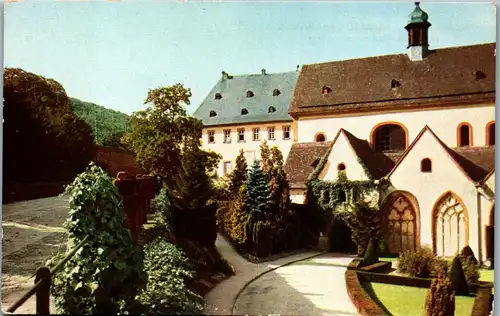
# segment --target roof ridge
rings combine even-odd
[[[268,73],[266,71],[266,74],[259,73],[243,74],[237,74],[233,75],[229,74],[229,76],[233,77],[232,79],[237,78],[255,76],[260,76],[264,77],[265,76],[280,75],[296,73],[299,73],[296,71],[288,71],[286,72]],[[220,81],[223,79],[221,78],[218,80]],[[230,80],[232,80],[231,79],[227,79]]]

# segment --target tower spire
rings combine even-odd
[[[405,28],[408,32],[408,55],[411,60],[421,60],[427,56],[428,50],[428,30],[431,25],[428,21],[428,14],[420,8],[420,2],[415,2],[415,7],[409,16],[408,23]]]

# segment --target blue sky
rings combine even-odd
[[[30,1],[11,2],[5,5],[4,36],[4,67],[16,67],[59,81],[64,87],[68,95],[130,114],[146,107],[143,103],[149,89],[179,83],[191,88],[193,95],[188,111],[192,113],[219,79],[223,70],[231,74],[259,73],[263,67],[270,73],[296,70],[297,65],[405,52],[407,43],[406,23],[408,15],[414,8],[413,2],[230,2],[209,2],[129,1],[116,2],[94,1]],[[422,3],[421,8],[428,13],[432,26],[429,32],[430,48],[476,44],[495,41],[496,32],[495,6],[490,3]]]

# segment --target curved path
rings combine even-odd
[[[293,263],[269,272],[252,282],[244,289],[238,297],[234,306],[233,314],[238,315],[248,314],[253,315],[271,314],[292,315],[354,315],[358,314],[347,293],[345,283],[345,269],[354,256],[328,253],[324,255]]]

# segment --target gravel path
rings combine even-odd
[[[61,227],[68,215],[69,207],[68,198],[53,197],[7,204],[2,205],[2,311],[6,309],[26,292],[34,283],[32,276],[38,267],[43,264],[58,251],[64,248],[66,241],[65,230]],[[30,314],[35,314],[35,296],[32,296],[26,303],[17,309],[15,313]],[[54,312],[53,305],[50,312]]]
[[[354,315],[358,314],[346,291],[344,274],[348,264],[354,256],[335,254],[328,254],[287,265],[265,274],[248,285],[238,297],[233,314],[240,315],[248,314],[255,315],[277,314],[286,315]]]

